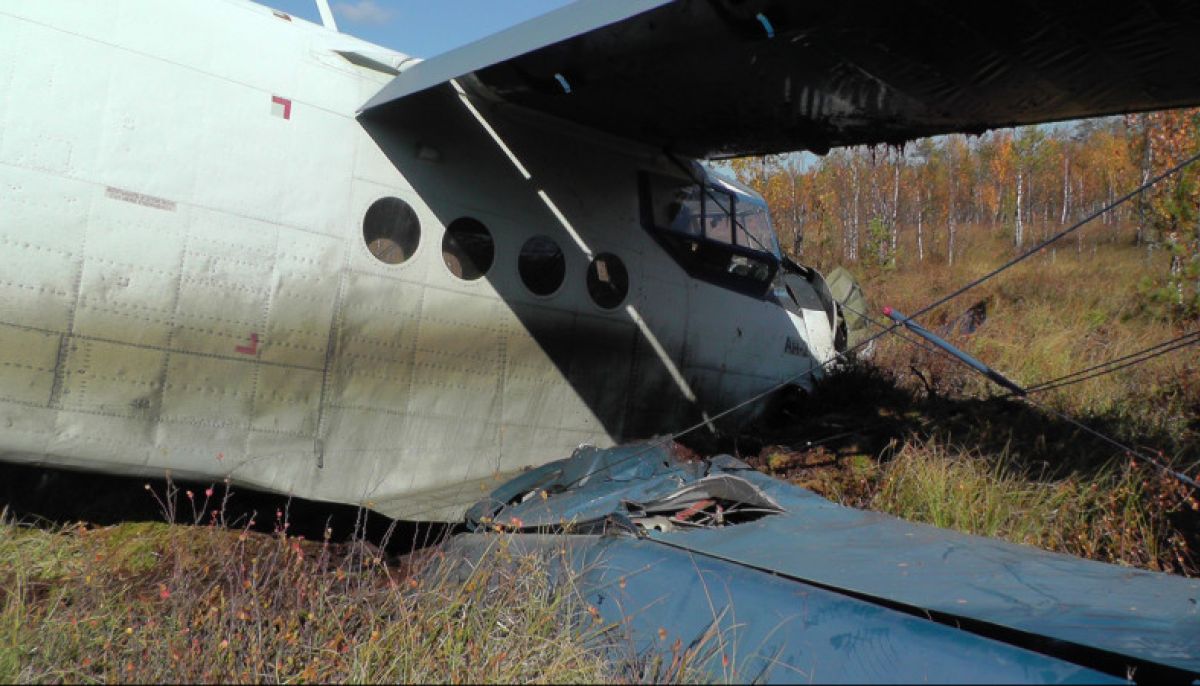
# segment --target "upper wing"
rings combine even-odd
[[[751,154],[806,149],[822,152],[833,146],[902,142],[922,136],[1126,112],[1200,104],[1200,4],[1192,0],[1126,0],[1119,2],[1072,0],[819,0],[586,0],[405,70],[363,109],[383,118],[403,97],[472,73],[472,83],[505,101],[628,138],[692,155]]]
[[[609,28],[613,24],[666,4],[672,0],[592,0],[572,4],[522,23],[450,52],[413,64],[372,98],[362,109],[368,111],[393,103],[407,96],[485,68],[505,63],[515,58],[528,55],[549,46],[559,46]],[[548,77],[555,82],[552,71]]]

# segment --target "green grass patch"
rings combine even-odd
[[[1058,479],[1040,479],[1025,472],[1004,455],[986,457],[975,451],[950,448],[932,439],[923,443],[909,443],[880,471],[878,485],[866,505],[908,519],[974,534],[989,536],[1089,558],[1169,572],[1183,572],[1195,569],[1185,537],[1172,520],[1181,512],[1194,511],[1195,500],[1173,480],[1166,480],[1153,469],[1132,461],[1107,467],[1089,475],[1074,474]]]

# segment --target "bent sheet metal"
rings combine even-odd
[[[617,643],[644,656],[668,653],[676,638],[697,649],[700,664],[716,679],[836,682],[1022,682],[1195,681],[1200,673],[1200,581],[1111,565],[903,521],[886,515],[839,506],[808,491],[767,477],[728,455],[687,463],[663,446],[645,443],[604,450],[581,448],[571,457],[528,472],[499,488],[467,514],[477,533],[496,528],[519,531],[513,543],[520,549],[562,555],[577,571],[586,600],[614,625],[628,627],[628,640]],[[478,533],[460,538],[455,545],[469,551],[488,546],[489,535]]]

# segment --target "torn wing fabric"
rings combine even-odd
[[[651,145],[697,156],[767,153],[803,149],[822,152],[836,146],[903,142],[919,137],[952,132],[976,133],[997,127],[1200,104],[1200,61],[1193,56],[1200,39],[1200,4],[1189,0],[1133,0],[1106,2],[1019,0],[967,2],[952,0],[797,2],[790,0],[678,0],[672,3],[585,1],[405,70],[365,107],[368,115],[383,118],[406,97],[455,78],[473,75],[468,81],[489,97]]]

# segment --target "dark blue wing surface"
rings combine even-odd
[[[996,127],[1200,104],[1200,61],[1194,58],[1200,39],[1200,4],[1189,0],[1126,0],[1120,3],[1028,0],[842,0],[838,2],[801,2],[793,0],[583,0],[551,14],[410,68],[367,104],[370,115],[383,118],[407,96],[468,73],[475,89],[486,96],[640,142],[694,156],[763,153],[874,143],[900,143],[919,137],[952,132],[978,133]]]
[[[715,622],[740,641],[743,659],[740,678],[763,677],[777,680],[1054,682],[1111,678],[1166,679],[1191,683],[1200,675],[1200,580],[1111,565],[904,521],[887,515],[840,506],[803,489],[773,479],[728,456],[688,463],[655,444],[637,444],[608,450],[580,449],[573,457],[535,469],[499,489],[469,512],[467,521],[482,530],[492,525],[523,532],[526,546],[572,546],[585,573],[585,588],[595,603],[613,605],[614,619],[626,614],[642,649],[653,649],[658,628],[694,638]],[[716,677],[728,676],[720,662],[709,671]]]

